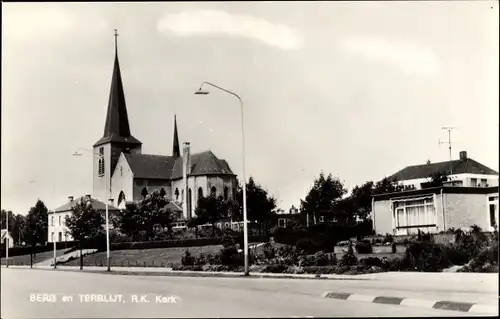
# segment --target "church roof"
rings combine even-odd
[[[116,44],[115,46],[115,58],[108,104],[107,114],[103,136],[99,141],[95,143],[94,147],[111,142],[115,142],[131,144],[142,144],[141,142],[131,135],[125,99],[123,86],[117,51]]]
[[[182,161],[182,157],[178,157],[146,154],[124,154],[135,178],[156,179],[168,179],[170,180],[182,178],[183,174]],[[214,153],[210,151],[196,153],[191,155],[191,172],[190,176],[203,175],[235,175],[225,160],[218,159]]]

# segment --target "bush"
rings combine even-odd
[[[368,241],[360,241],[356,243],[356,250],[358,254],[370,254],[373,252],[373,248],[371,243]]]
[[[298,266],[294,265],[292,266],[290,266],[283,271],[283,273],[290,274],[303,274],[304,272],[304,271],[303,267]]]
[[[266,273],[283,273],[288,267],[284,265],[278,264],[274,264],[276,265],[268,265],[264,267],[261,271],[261,272]]]
[[[297,251],[302,252],[306,254],[313,254],[320,250],[320,247],[310,238],[302,238],[304,239],[299,239],[296,243],[296,247]]]
[[[266,259],[272,259],[276,257],[276,251],[274,247],[273,247],[269,242],[265,244],[263,248],[263,252]]]
[[[392,235],[388,233],[387,232],[383,240],[383,243],[394,243],[394,239],[393,235]]]
[[[314,265],[317,266],[326,266],[329,264],[329,260],[328,255],[322,252],[319,252],[314,255]]]
[[[377,257],[368,257],[360,260],[360,263],[363,265],[372,267],[371,266],[383,267],[384,265],[381,259]]]
[[[402,260],[402,270],[412,270],[428,272],[437,272],[452,265],[447,255],[448,255],[447,247],[444,245],[426,241],[421,242],[417,242],[409,245]]]
[[[181,262],[183,266],[194,266],[195,264],[195,260],[196,260],[191,254],[188,249],[185,251],[185,255],[186,256],[182,257]]]
[[[393,242],[391,245],[391,251],[394,255],[397,251],[397,247],[396,243]]]
[[[352,244],[350,242],[348,250],[344,255],[340,261],[339,264],[341,266],[352,266],[357,264],[358,262],[358,260],[354,252]]]

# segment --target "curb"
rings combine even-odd
[[[396,305],[432,309],[446,310],[464,312],[485,315],[491,315],[498,316],[498,310],[497,306],[462,302],[444,301],[438,301],[400,297],[378,296],[333,292],[327,292],[323,294],[324,298],[338,299],[340,300],[353,301]]]
[[[43,267],[34,267],[31,269],[54,271],[66,271],[115,275],[142,276],[162,276],[185,277],[208,277],[231,278],[247,278],[260,279],[264,278],[277,279],[319,280],[336,280],[359,281],[365,281],[374,280],[373,278],[367,277],[360,277],[356,278],[351,276],[336,275],[328,274],[324,275],[310,274],[284,274],[262,273],[250,273],[249,276],[245,276],[240,272],[216,272],[194,271],[178,271],[172,270],[158,271],[160,270],[150,271],[138,269],[128,270],[121,270],[117,267],[112,268],[110,272],[106,271],[105,268],[88,266],[81,270],[77,268],[67,268],[59,267],[55,269],[51,266],[45,266]],[[19,269],[30,269],[30,266],[10,266],[10,268]]]

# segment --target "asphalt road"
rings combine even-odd
[[[156,317],[267,317],[317,316],[321,317],[360,316],[381,316],[402,317],[425,316],[469,316],[470,314],[446,310],[438,310],[330,299],[323,298],[322,294],[327,291],[357,290],[364,294],[363,290],[401,292],[402,287],[391,288],[389,283],[363,283],[351,281],[332,281],[272,279],[226,278],[200,278],[110,275],[78,272],[25,269],[1,268],[1,317],[7,319],[16,318],[121,318]],[[100,302],[90,296],[99,294],[113,297],[116,302]],[[72,296],[72,301],[63,301],[63,296]],[[141,303],[141,295],[146,296]]]

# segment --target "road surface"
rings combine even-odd
[[[84,318],[193,317],[266,317],[317,316],[321,317],[386,316],[402,317],[417,316],[467,316],[471,314],[445,310],[428,309],[328,299],[321,296],[327,291],[357,290],[360,294],[370,291],[386,292],[390,294],[401,293],[403,287],[388,287],[395,283],[381,282],[329,281],[307,280],[239,278],[199,278],[111,275],[91,273],[29,269],[1,268],[1,317],[6,319],[15,318]],[[425,295],[436,294],[449,297],[450,292],[415,292],[410,289],[407,294],[421,293]],[[96,296],[92,301],[92,295],[101,294],[108,300],[114,299],[116,302],[99,302]],[[487,298],[480,292],[468,292],[468,299],[476,294],[480,298]],[[64,302],[63,296],[72,296],[73,300]],[[462,293],[456,292],[457,297]]]

